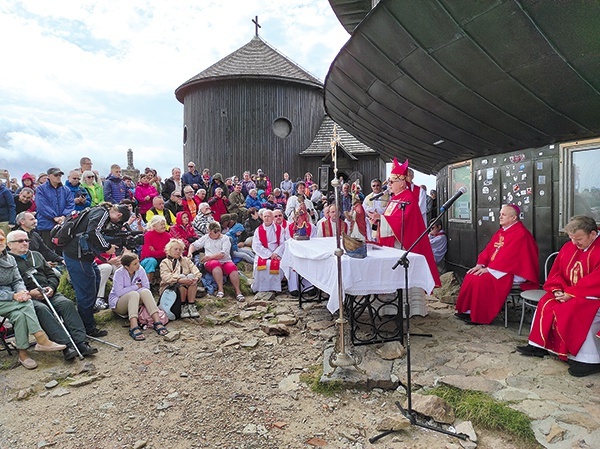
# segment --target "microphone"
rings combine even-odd
[[[381,192],[377,194],[370,198],[371,201],[374,201],[378,199],[387,193],[384,191],[382,192]]]
[[[457,199],[465,193],[467,192],[467,188],[463,185],[449,200],[440,207],[440,212],[442,213],[448,210]]]

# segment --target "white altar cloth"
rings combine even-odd
[[[290,239],[285,242],[286,247],[280,266],[287,278],[292,275],[294,270],[318,288],[329,294],[330,298],[327,305],[328,310],[333,314],[339,307],[337,276],[337,259],[334,254],[336,244],[334,236],[325,238],[312,238],[308,240],[298,240]],[[392,293],[405,286],[405,277],[404,268],[399,266],[393,271],[392,267],[400,258],[404,254],[403,250],[393,248],[373,246],[369,245],[367,257],[363,259],[352,258],[344,254],[342,258],[342,284],[344,294],[361,295]],[[430,294],[435,286],[434,281],[424,256],[412,253],[408,255],[409,265],[409,287],[420,287]]]

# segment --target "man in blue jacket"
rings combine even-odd
[[[71,170],[68,175],[68,179],[65,184],[69,189],[73,195],[74,198],[75,208],[76,211],[80,211],[90,207],[91,203],[91,198],[86,189],[82,187],[81,182],[81,172],[78,170]]]
[[[11,190],[5,186],[5,184],[0,180],[0,227],[4,232],[6,236],[15,224],[16,211],[16,207],[13,195]]]
[[[191,160],[188,164],[188,171],[182,177],[182,185],[184,188],[187,184],[193,187],[195,193],[199,189],[202,182],[202,176],[196,169],[196,164]]]
[[[38,224],[37,228],[41,235],[46,245],[51,249],[55,248],[51,241],[50,232],[55,225],[64,222],[65,218],[75,209],[74,197],[69,188],[63,185],[61,178],[65,173],[57,167],[53,167],[47,170],[48,180],[37,188],[36,193],[36,216],[38,220]]]

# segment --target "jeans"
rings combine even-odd
[[[100,280],[100,274],[97,266],[94,262],[82,261],[71,258],[63,254],[64,261],[70,276],[71,282],[75,291],[77,303],[77,309],[85,327],[86,333],[91,333],[96,326],[93,313]]]

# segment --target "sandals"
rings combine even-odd
[[[137,341],[141,341],[145,340],[145,336],[143,334],[142,329],[138,326],[134,327],[129,330],[129,334],[133,340]]]
[[[163,336],[169,333],[168,329],[160,322],[156,322],[152,324],[155,331],[159,336]]]
[[[244,302],[245,300],[245,298],[243,294],[239,294],[236,296],[236,300],[239,302]]]
[[[220,291],[219,291],[216,296],[218,298],[223,298],[224,296],[224,292]]]

